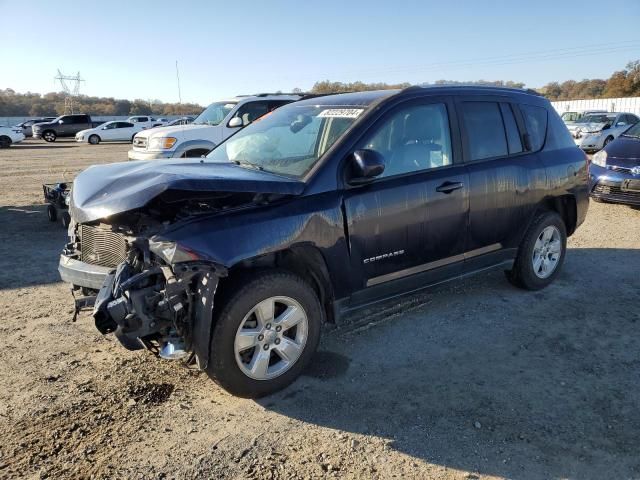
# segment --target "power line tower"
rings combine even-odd
[[[80,84],[84,81],[81,77],[79,72],[75,75],[64,75],[58,68],[58,74],[55,78],[60,84],[66,95],[65,97],[64,114],[74,114],[74,98],[79,95],[80,88]]]

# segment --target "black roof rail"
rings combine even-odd
[[[512,91],[531,94],[538,96],[542,96],[542,94],[531,88],[524,88],[503,86],[486,84],[461,84],[435,84],[413,85],[405,88],[400,92],[402,93],[418,91],[423,89],[436,88],[467,88],[488,89]]]

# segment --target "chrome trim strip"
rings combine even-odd
[[[376,285],[401,278],[448,265],[471,258],[498,250],[502,248],[502,243],[497,243],[452,256],[394,272],[375,277],[368,279],[366,285],[367,287]]]

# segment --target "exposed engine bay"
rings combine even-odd
[[[226,269],[202,256],[166,238],[165,233],[178,227],[180,223],[199,215],[208,215],[267,204],[281,195],[235,193],[179,194],[168,192],[153,200],[146,208],[118,214],[106,220],[81,224],[72,224],[70,241],[63,250],[64,255],[92,264],[112,268],[98,293],[82,288],[84,296],[76,299],[76,314],[82,308],[92,305],[96,328],[103,334],[113,333],[127,349],[146,348],[164,358],[173,359],[196,358],[200,367],[206,366],[214,295],[219,278],[226,276]]]

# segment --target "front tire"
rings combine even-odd
[[[7,136],[0,136],[0,148],[9,148],[12,142],[11,138]]]
[[[558,274],[563,263],[566,251],[566,243],[567,237],[565,225],[561,217],[556,212],[541,212],[534,220],[521,243],[513,269],[507,273],[507,277],[511,283],[520,288],[531,290],[538,290],[544,288],[550,284]]]
[[[99,144],[101,139],[100,138],[98,135],[92,134],[88,139],[88,143],[94,145],[95,145]]]
[[[42,137],[45,141],[50,143],[55,141],[57,137],[56,133],[53,131],[45,131],[44,133],[43,131]]]
[[[229,294],[217,316],[210,345],[211,356],[207,368],[208,375],[231,394],[247,398],[256,398],[271,394],[286,387],[300,375],[311,359],[319,343],[323,312],[316,293],[301,277],[285,271],[265,271],[259,273]]]

